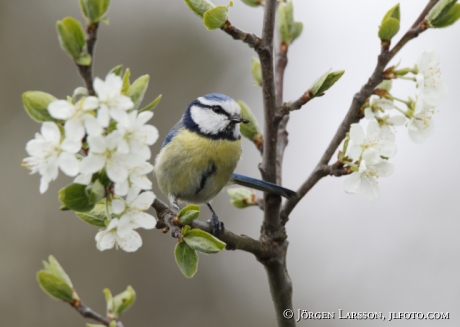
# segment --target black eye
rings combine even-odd
[[[213,105],[211,109],[216,113],[220,114],[224,113],[224,111],[221,106],[215,105],[214,107]]]

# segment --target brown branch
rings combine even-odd
[[[274,256],[275,250],[266,243],[261,242],[244,235],[237,235],[227,229],[224,229],[224,233],[221,235],[220,239],[227,244],[227,249],[232,250],[242,250],[254,254],[259,260],[263,260],[265,258]],[[163,229],[166,227],[165,231],[170,230],[172,236],[176,238],[181,237],[180,232],[182,228],[174,219],[176,215],[169,206],[157,198],[151,206],[156,210],[158,219],[156,229]],[[195,220],[190,227],[203,230],[210,233],[210,223]]]
[[[231,36],[236,40],[240,40],[247,44],[252,48],[257,49],[260,47],[261,43],[261,39],[254,34],[245,32],[232,25],[230,21],[228,19],[225,24],[221,27],[221,31],[222,30]]]
[[[74,303],[70,303],[70,305],[76,309],[83,317],[92,319],[103,324],[104,325],[109,327],[111,322],[108,318],[104,317],[91,309],[85,305],[85,304],[80,301],[75,301]],[[121,321],[117,321],[116,323],[116,327],[123,327],[123,325]]]
[[[389,62],[401,49],[406,43],[415,38],[421,33],[426,30],[428,26],[425,21],[426,16],[432,8],[439,0],[430,0],[425,8],[417,20],[390,52],[387,45],[383,45],[380,55],[378,57],[378,61],[373,73],[366,84],[363,86],[359,92],[355,94],[351,105],[344,119],[340,125],[333,138],[316,167],[305,182],[302,185],[297,192],[297,196],[287,201],[284,206],[281,212],[281,219],[285,224],[288,220],[288,217],[297,204],[319,180],[327,175],[322,169],[323,166],[327,165],[331,158],[349,130],[351,124],[358,122],[363,116],[360,110],[365,101],[373,94],[375,88],[383,79],[383,71]]]
[[[91,63],[86,66],[77,64],[78,69],[81,76],[85,82],[89,95],[95,95],[95,91],[93,87],[92,69],[94,61],[94,49],[97,38],[97,32],[99,23],[91,23],[87,28],[87,39],[86,44],[88,53],[91,57]]]

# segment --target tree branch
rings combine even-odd
[[[84,304],[83,302],[79,301],[75,301],[74,303],[70,303],[70,305],[76,309],[83,317],[92,319],[103,324],[104,325],[109,327],[111,322],[108,318],[104,317],[96,312],[95,312]],[[121,321],[117,321],[116,323],[116,327],[123,327],[123,325]]]
[[[425,21],[426,16],[432,8],[439,0],[430,0],[417,20],[390,52],[387,46],[382,45],[381,53],[378,57],[378,61],[374,71],[368,81],[354,97],[351,105],[344,119],[340,125],[333,138],[316,167],[305,182],[302,185],[297,192],[297,196],[287,201],[284,206],[281,212],[281,219],[285,224],[288,220],[288,217],[297,204],[320,179],[327,175],[322,169],[323,166],[327,165],[337,148],[345,137],[350,128],[350,125],[359,121],[363,117],[360,110],[366,99],[372,95],[376,86],[383,80],[383,71],[389,62],[401,49],[406,43],[415,38],[421,33],[426,30],[428,26]]]
[[[243,235],[237,235],[225,228],[224,232],[220,238],[223,241],[227,244],[227,250],[242,250],[253,254],[260,260],[274,255],[275,250],[268,244],[255,240],[250,237]],[[165,230],[163,232],[171,231],[171,235],[176,238],[181,236],[180,232],[182,227],[176,222],[173,221],[176,216],[170,207],[160,200],[157,197],[152,205],[157,213],[158,220],[156,228]],[[190,227],[203,230],[210,233],[210,223],[195,220]]]
[[[225,24],[221,27],[221,31],[222,30],[231,36],[236,40],[240,40],[247,44],[252,48],[257,49],[260,47],[261,43],[261,39],[254,34],[245,32],[232,25],[230,21],[228,19]]]
[[[86,40],[87,50],[88,53],[91,57],[91,63],[86,66],[77,64],[78,69],[81,76],[85,82],[89,95],[95,95],[95,91],[93,87],[92,69],[94,61],[94,49],[97,38],[97,32],[99,23],[91,23],[87,28],[87,42]]]

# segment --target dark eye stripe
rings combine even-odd
[[[200,102],[199,101],[199,106],[203,108],[207,108],[210,109],[214,112],[218,114],[225,115],[226,117],[230,117],[230,114],[226,111],[219,105],[206,105]]]

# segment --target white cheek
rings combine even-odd
[[[193,120],[198,126],[201,132],[205,134],[217,134],[221,131],[225,129],[228,124],[228,120],[225,116],[217,114],[212,111],[208,109],[203,109],[194,105],[191,109],[191,116]]]

